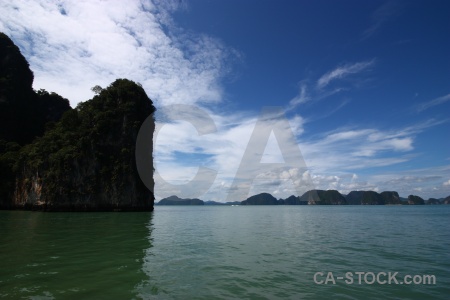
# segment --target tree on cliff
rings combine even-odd
[[[18,181],[14,206],[19,207],[35,206],[50,210],[149,210],[153,208],[153,195],[140,180],[135,163],[135,147],[137,134],[143,121],[156,110],[142,87],[127,79],[118,79],[92,99],[81,103],[74,109],[66,112],[58,123],[44,135],[22,149],[17,163]]]
[[[64,112],[71,109],[68,100],[55,93],[48,93],[46,90],[34,91],[32,87],[34,77],[28,63],[18,48],[7,35],[0,33],[0,207],[9,208],[15,184],[15,179],[16,175],[14,166],[18,158],[20,146],[30,143],[38,136],[42,136],[46,128],[54,122],[58,121]]]
[[[135,145],[138,132],[143,121],[156,110],[140,84],[124,79],[118,79],[107,88],[95,87],[96,96],[91,100],[81,103],[73,110],[70,106],[68,100],[54,93],[43,90],[36,91],[32,89],[33,75],[26,60],[8,36],[0,32],[0,208],[28,208],[62,210],[109,210],[116,209],[139,210],[153,210],[153,195],[140,180],[135,163]]]

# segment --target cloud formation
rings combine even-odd
[[[388,188],[395,190],[395,181],[364,175],[367,169],[374,169],[376,174],[383,174],[385,167],[396,165],[410,161],[415,158],[414,143],[417,135],[441,123],[433,120],[413,125],[383,131],[375,128],[341,128],[312,137],[304,134],[305,120],[300,116],[289,118],[289,125],[296,136],[296,143],[300,150],[307,167],[306,172],[300,160],[297,164],[287,164],[279,168],[264,172],[255,178],[251,177],[253,173],[248,169],[248,178],[254,179],[249,195],[267,191],[279,197],[287,197],[296,193],[295,185],[311,188],[306,177],[311,179],[313,187],[323,189],[336,189],[344,193],[354,190],[369,190],[382,191]],[[219,201],[224,201],[243,157],[259,115],[249,113],[231,117],[226,117],[209,112],[217,127],[217,131],[200,137],[190,123],[182,122],[164,125],[165,134],[156,140],[155,155],[158,169],[164,178],[175,184],[184,184],[195,176],[198,166],[204,166],[216,170],[218,174],[215,182],[203,198]],[[284,162],[280,149],[285,146],[290,147],[292,143],[286,136],[277,136],[267,142],[261,162]],[[409,180],[410,184],[401,189],[406,194],[409,187],[411,192],[415,182]],[[429,170],[416,177],[431,176]],[[191,164],[186,165],[185,155],[189,155]],[[269,120],[264,120],[264,126],[273,126]],[[424,188],[424,192],[438,194],[438,192]],[[405,180],[400,175],[396,175],[400,181]],[[433,178],[434,182],[441,179]],[[394,174],[389,178],[396,178]],[[247,185],[240,188],[247,189]],[[435,186],[440,186],[435,182]]]
[[[34,87],[54,91],[69,99],[73,106],[92,97],[91,87],[97,85],[106,86],[117,78],[128,78],[141,83],[151,98],[157,101],[156,105],[164,105],[174,103],[212,103],[221,101],[222,97],[220,79],[226,72],[225,61],[233,51],[224,47],[220,41],[204,35],[186,33],[171,22],[170,13],[180,7],[175,0],[156,5],[150,1],[43,1],[24,1],[1,2],[0,7],[0,30],[11,36],[28,60],[35,75]]]
[[[331,82],[340,79],[342,79],[353,74],[359,73],[365,70],[373,65],[375,61],[371,60],[369,61],[364,61],[351,64],[346,64],[338,67],[333,70],[328,72],[319,78],[317,82],[317,88],[321,89],[327,86]]]
[[[398,13],[400,6],[398,2],[394,1],[387,1],[379,7],[372,13],[371,18],[371,24],[362,34],[362,40],[369,38],[382,28],[382,27]]]
[[[417,107],[417,111],[420,112],[421,112],[430,108],[444,103],[450,101],[450,92],[449,94],[439,97],[427,102],[421,104]]]
[[[227,111],[215,105],[223,100],[222,80],[230,71],[230,61],[240,54],[214,37],[186,31],[176,25],[170,16],[173,12],[185,8],[182,1],[64,1],[24,0],[0,3],[0,30],[12,37],[30,63],[35,75],[34,87],[54,91],[69,99],[73,105],[93,97],[90,87],[97,85],[106,86],[117,78],[128,78],[141,83],[158,108],[171,104],[193,104],[204,110],[214,121],[217,131],[200,136],[190,122],[180,121],[165,123],[164,116],[157,115],[157,122],[162,126],[155,140],[155,167],[163,178],[173,184],[183,184],[194,178],[199,166],[215,169],[218,173],[211,188],[202,198],[206,200],[224,201],[246,150],[259,116],[255,111]],[[249,195],[267,191],[278,197],[287,197],[296,193],[295,186],[311,180],[315,188],[336,189],[342,192],[361,189],[377,190],[398,186],[404,191],[421,188],[424,193],[439,187],[437,192],[450,189],[446,176],[432,179],[433,185],[415,186],[418,182],[404,174],[369,176],[363,174],[366,168],[381,168],[409,161],[414,158],[416,136],[428,128],[441,123],[433,120],[409,126],[382,130],[372,126],[343,127],[313,136],[307,132],[305,125],[312,120],[295,113],[294,107],[309,105],[349,89],[340,84],[370,69],[376,62],[372,60],[343,64],[310,81],[301,81],[298,95],[289,101],[287,107],[289,126],[295,137],[295,141],[282,134],[268,141],[261,162],[283,162],[280,147],[299,147],[309,171],[293,163],[259,174],[251,184]],[[423,105],[423,110],[450,100],[447,95]],[[350,101],[345,100],[329,112],[322,112],[321,117],[332,115]],[[176,194],[177,190],[165,190],[156,185],[156,194]],[[372,34],[386,21],[375,21],[368,35]],[[262,120],[262,127],[273,127],[273,120]],[[380,11],[380,20],[389,15]],[[425,178],[423,174],[415,174],[416,178]],[[183,110],[171,112],[182,115]],[[443,172],[431,169],[426,172]]]

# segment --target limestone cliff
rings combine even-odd
[[[152,193],[143,183],[138,174],[135,161],[135,145],[138,132],[145,119],[153,113],[155,109],[142,87],[131,81],[124,79],[118,79],[92,99],[78,105],[76,109],[66,112],[58,123],[42,137],[22,149],[17,165],[17,177],[12,206],[16,208],[63,211],[153,210],[154,197]]]
[[[270,194],[266,193],[262,193],[252,196],[241,202],[241,205],[278,205],[277,199]]]
[[[42,136],[45,130],[46,123],[58,121],[64,112],[71,109],[68,100],[55,93],[50,93],[44,90],[34,91],[32,87],[34,77],[28,63],[18,48],[7,35],[0,32],[0,140],[7,142],[13,142],[23,145],[31,142],[37,136]]]
[[[68,100],[54,93],[43,90],[34,91],[32,87],[33,75],[28,63],[18,48],[7,35],[0,33],[0,209],[31,209],[67,211],[80,210],[153,210],[153,194],[143,183],[138,175],[135,156],[136,138],[141,125],[156,109],[140,85],[125,79],[117,80],[105,89],[97,86],[94,90],[97,94],[93,99],[80,104],[74,110],[70,106]],[[147,151],[149,156],[147,168],[153,170],[151,148]],[[151,190],[154,184],[152,179],[146,178],[152,182],[147,182]],[[147,138],[152,141],[152,135]]]
[[[8,36],[0,32],[0,209],[9,209],[12,205],[12,198],[14,193],[16,176],[16,164],[21,146],[31,143],[35,138],[44,134],[46,128],[50,127],[53,122],[57,122],[61,117],[63,113],[71,109],[68,100],[54,93],[50,93],[44,90],[34,91],[32,87],[33,81],[33,74],[28,63],[18,48]]]
[[[300,201],[304,201],[308,203],[310,205],[346,205],[347,203],[346,199],[337,191],[335,190],[312,190],[305,193],[300,197]]]
[[[196,198],[192,199],[188,198],[180,198],[174,195],[169,197],[161,199],[156,205],[204,205],[204,201],[201,200]]]

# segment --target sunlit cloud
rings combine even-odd
[[[141,83],[150,97],[160,105],[175,103],[212,103],[222,101],[221,77],[226,73],[226,58],[234,53],[231,48],[224,46],[219,40],[203,35],[184,32],[179,28],[175,28],[170,19],[170,12],[179,8],[178,1],[169,1],[157,6],[150,1],[135,1],[99,1],[13,1],[0,3],[0,30],[9,35],[20,48],[30,64],[35,76],[34,89],[42,88],[59,93],[71,101],[72,106],[93,96],[90,88],[96,85],[106,86],[117,78],[127,78]]]
[[[207,167],[217,171],[217,176],[212,186],[201,198],[207,200],[225,201],[259,118],[259,111],[227,111],[222,107],[224,96],[223,80],[232,70],[234,58],[239,57],[239,52],[215,37],[180,29],[170,16],[176,11],[186,9],[185,2],[173,1],[42,1],[8,1],[0,3],[0,30],[11,36],[29,62],[35,75],[34,87],[56,92],[69,99],[73,106],[92,97],[91,87],[98,85],[105,87],[117,78],[127,78],[141,83],[149,96],[158,108],[173,104],[192,104],[205,111],[214,122],[217,130],[201,136],[193,125],[185,121],[165,122],[164,117],[157,113],[156,120],[161,129],[155,139],[155,167],[163,179],[173,184],[183,185],[193,179],[199,167]],[[321,116],[315,118],[298,112],[295,108],[315,104],[352,89],[346,81],[359,82],[375,65],[376,59],[337,65],[320,76],[300,81],[298,94],[284,102],[289,128],[295,136],[294,142],[284,133],[267,141],[262,163],[284,161],[280,148],[298,146],[308,169],[303,169],[302,162],[262,173],[255,178],[250,178],[250,172],[243,172],[243,179],[255,179],[241,184],[243,188],[250,188],[250,194],[268,191],[280,199],[296,193],[295,186],[311,180],[314,187],[322,189],[336,189],[345,194],[353,190],[370,190],[397,189],[403,194],[415,188],[421,178],[422,193],[441,194],[450,188],[450,183],[440,170],[428,169],[410,179],[406,174],[386,174],[384,167],[395,166],[412,160],[418,155],[416,148],[417,135],[446,121],[431,119],[402,127],[381,129],[374,125],[354,125],[350,127],[341,127],[329,132],[311,133],[306,124],[328,117],[349,104],[350,100],[342,99],[329,111],[321,110]],[[390,15],[388,8],[382,8],[365,35],[370,36],[379,29]],[[422,111],[450,100],[449,94],[423,104],[417,110]],[[156,192],[177,194],[178,189],[161,191],[156,185]],[[261,123],[266,127],[274,126],[269,119]],[[368,175],[362,171],[369,168],[378,170]],[[174,114],[183,115],[183,110],[173,110]],[[438,177],[426,177],[437,171]],[[197,121],[202,122],[202,116],[196,116]]]

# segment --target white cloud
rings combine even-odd
[[[444,185],[442,186],[450,186],[450,179],[448,180],[442,184]]]
[[[307,87],[305,83],[302,83],[300,86],[299,90],[299,94],[292,99],[290,100],[288,110],[290,110],[301,104],[308,102],[308,101],[312,99],[307,95]]]
[[[398,2],[388,1],[383,4],[378,8],[374,12],[371,17],[371,25],[363,32],[362,37],[363,40],[368,38],[377,32],[386,23],[399,11],[399,6]]]
[[[24,1],[5,2],[0,5],[0,29],[10,36],[19,47],[28,60],[35,75],[34,87],[54,91],[69,99],[72,105],[92,97],[91,87],[97,84],[106,86],[117,78],[127,78],[140,82],[152,99],[158,101],[157,106],[172,103],[208,103],[221,101],[222,91],[218,80],[226,73],[225,60],[233,51],[223,46],[220,41],[207,36],[186,33],[171,23],[169,11],[177,10],[177,2],[163,2],[156,6],[150,1],[68,1]]]
[[[450,92],[449,94],[439,97],[427,102],[421,104],[417,107],[417,111],[420,112],[430,108],[444,103],[450,101]]]
[[[201,198],[224,201],[240,164],[256,123],[258,116],[251,112],[235,112],[231,113],[205,108],[204,104],[217,103],[223,99],[221,80],[229,71],[228,58],[239,54],[212,37],[185,31],[174,24],[170,14],[180,8],[180,2],[122,1],[31,1],[24,0],[0,3],[0,30],[11,36],[30,63],[35,75],[34,87],[54,91],[71,100],[72,105],[93,97],[90,87],[97,85],[106,86],[117,78],[128,78],[141,83],[158,107],[175,103],[194,104],[207,111],[217,127],[216,132],[200,136],[190,123],[181,121],[166,124],[157,136],[154,155],[156,167],[163,178],[174,184],[186,183],[194,177],[199,165],[209,167],[219,172],[212,188]],[[358,173],[362,168],[388,166],[411,160],[415,135],[427,128],[441,123],[434,120],[408,127],[384,131],[374,128],[341,128],[307,140],[303,133],[306,120],[301,116],[295,115],[289,118],[290,129],[300,142],[289,140],[287,133],[277,136],[277,144],[272,141],[266,149],[270,159],[279,159],[279,147],[299,147],[310,170],[290,165],[264,173],[255,180],[251,193],[270,192],[280,198],[295,194],[294,184],[304,184],[310,177],[314,186],[323,189],[337,189],[343,192],[360,189],[378,190],[381,185],[389,186],[390,181],[367,177]],[[299,94],[290,101],[288,111],[299,105],[320,100],[346,90],[342,88],[328,89],[330,83],[364,71],[374,64],[374,60],[342,65],[320,77],[316,83],[318,89],[308,88],[305,81],[300,85]],[[414,180],[390,177],[399,184]],[[264,120],[263,126],[273,126],[270,120]],[[433,105],[448,101],[437,98]],[[438,184],[432,183],[445,189],[450,185],[441,185],[442,179]],[[329,114],[345,105],[346,100]],[[189,160],[182,157],[190,154]]]
[[[319,78],[317,82],[317,88],[321,89],[327,86],[331,82],[338,79],[342,79],[350,75],[359,73],[365,70],[374,64],[374,60],[369,60],[371,61],[366,61],[343,65],[333,70],[328,72]]]
[[[283,168],[261,174],[253,183],[250,193],[269,192],[279,197],[286,197],[296,193],[292,180],[299,185],[308,180],[304,176],[311,177],[313,187],[323,189],[336,189],[345,194],[353,190],[396,190],[395,185],[404,194],[412,191],[420,180],[436,184],[437,178],[427,175],[437,171],[425,171],[415,179],[399,176],[386,179],[379,177],[370,177],[359,173],[368,168],[379,168],[376,174],[383,171],[385,167],[409,161],[415,158],[413,150],[415,136],[427,128],[440,123],[431,121],[385,131],[373,128],[365,128],[354,129],[342,128],[315,138],[303,137],[303,119],[298,116],[290,119],[290,125],[300,142],[299,146],[309,171],[288,164]],[[164,139],[158,140],[155,156],[159,163],[173,179],[182,181],[195,176],[189,166],[183,166],[183,161],[178,161],[174,155],[176,151],[199,153],[208,157],[204,165],[218,171],[217,179],[207,194],[202,198],[224,201],[239,166],[258,117],[251,114],[242,114],[238,116],[224,116],[208,111],[217,126],[217,132],[199,137],[189,123],[168,124]],[[281,136],[279,142],[274,138],[265,151],[271,161],[283,161],[278,150],[287,143],[286,136]],[[184,176],[177,176],[177,172],[181,172]],[[444,191],[433,191],[434,195]],[[429,193],[425,187],[422,192]],[[269,121],[265,126],[270,126]]]

